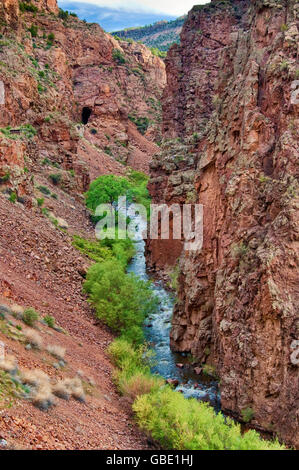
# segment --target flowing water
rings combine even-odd
[[[144,327],[146,339],[150,344],[155,353],[155,360],[151,371],[160,375],[167,379],[174,379],[178,380],[179,384],[175,389],[182,392],[188,398],[192,397],[209,402],[218,410],[220,409],[220,397],[217,384],[218,383],[202,374],[199,376],[195,374],[189,357],[183,354],[173,353],[170,348],[170,341],[169,337],[171,325],[171,321],[175,299],[172,293],[168,292],[164,287],[161,281],[153,282],[153,289],[158,297],[160,302],[158,311],[147,319]],[[136,248],[136,254],[128,267],[128,272],[132,272],[144,280],[149,280],[146,270],[145,249],[145,243],[143,239],[135,240]],[[176,367],[178,363],[185,364],[183,368]]]

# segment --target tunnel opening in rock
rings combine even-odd
[[[85,126],[88,122],[91,114],[91,109],[88,107],[84,107],[82,111],[82,122]]]

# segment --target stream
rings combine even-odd
[[[146,339],[155,353],[154,364],[152,367],[152,372],[160,375],[166,379],[176,379],[179,383],[175,390],[182,392],[187,399],[193,397],[200,400],[209,402],[218,412],[220,409],[220,397],[217,382],[203,374],[197,376],[194,372],[193,367],[187,354],[181,354],[172,352],[170,348],[170,337],[171,321],[175,299],[173,294],[165,289],[161,281],[153,281],[152,288],[159,299],[159,306],[157,312],[146,319],[144,327],[145,335]],[[133,273],[145,281],[150,279],[146,271],[145,244],[143,238],[135,238],[136,253],[129,265],[127,271]],[[185,364],[183,368],[176,367],[178,363]]]

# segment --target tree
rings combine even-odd
[[[130,188],[131,188],[130,182],[125,178],[112,175],[102,175],[92,182],[88,191],[86,194],[86,206],[94,212],[99,204],[103,204],[117,202],[119,196],[126,196],[130,200],[132,197]]]

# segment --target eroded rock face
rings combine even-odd
[[[165,203],[196,201],[204,205],[204,242],[201,252],[181,252],[178,299],[174,314],[171,339],[172,349],[179,351],[189,351],[202,362],[214,363],[221,382],[222,409],[240,418],[244,409],[251,408],[254,414],[252,425],[278,434],[281,438],[295,446],[299,446],[298,423],[298,365],[291,362],[292,344],[298,337],[298,179],[298,104],[291,102],[292,85],[298,74],[298,2],[261,1],[237,1],[193,7],[183,28],[181,45],[172,47],[167,62],[167,82],[163,102],[163,126],[167,139],[151,164],[152,179],[149,187],[155,201]],[[159,267],[159,252],[163,245],[157,241],[148,243],[150,263]],[[183,178],[186,173],[191,177],[187,187]],[[165,264],[175,264],[171,256]]]
[[[2,140],[21,140],[25,146],[28,160],[26,166],[30,171],[45,161],[50,165],[59,166],[63,172],[74,171],[73,190],[86,190],[90,180],[104,173],[125,174],[127,163],[137,169],[147,172],[150,159],[158,149],[156,142],[161,138],[161,125],[156,123],[161,113],[160,99],[166,79],[164,62],[154,55],[143,45],[116,40],[95,24],[87,24],[71,16],[66,19],[59,18],[56,0],[33,1],[39,10],[35,12],[20,11],[16,0],[5,0],[0,7],[1,25],[0,29],[3,39],[0,49],[0,128],[12,128],[12,132],[0,133],[0,145]],[[38,134],[28,139],[22,127],[31,124]],[[83,119],[83,109],[88,109],[88,119]]]

